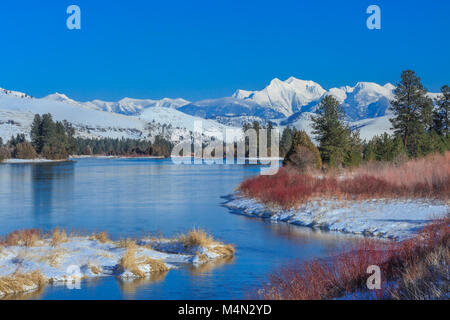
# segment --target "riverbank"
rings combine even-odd
[[[446,203],[437,200],[421,199],[404,200],[398,199],[372,199],[357,201],[352,201],[332,199],[318,199],[312,200],[295,208],[284,209],[266,205],[254,199],[236,193],[226,198],[225,206],[231,209],[233,213],[265,219],[275,222],[283,222],[291,224],[346,233],[357,234],[374,237],[401,240],[411,237],[419,230],[434,220],[447,214],[450,209]]]
[[[56,230],[44,235],[40,230],[24,230],[11,233],[3,238],[0,244],[0,297],[32,291],[48,283],[73,283],[83,279],[110,276],[119,277],[123,279],[146,278],[155,273],[167,272],[171,269],[186,266],[197,266],[234,256],[234,247],[215,240],[203,231],[194,229],[186,235],[182,235],[172,239],[151,236],[136,240],[130,239],[110,240],[105,232],[87,236],[67,235],[65,231]]]
[[[71,160],[69,159],[58,160],[54,160],[38,158],[36,159],[7,159],[0,163],[9,164],[32,164],[47,163],[51,163],[66,162]]]
[[[305,226],[390,239],[404,239],[410,237],[427,224],[446,215],[450,210],[450,152],[443,154],[436,154],[423,158],[410,160],[399,164],[387,163],[368,163],[357,168],[349,168],[338,171],[318,172],[311,170],[307,172],[288,167],[281,168],[277,174],[270,176],[259,175],[245,180],[239,185],[237,192],[229,197],[225,205],[237,213]]]
[[[69,158],[74,160],[79,159],[91,159],[89,158],[96,159],[165,159],[165,157],[161,156],[117,156],[97,155],[73,155]]]
[[[333,252],[325,259],[315,259],[308,261],[290,263],[272,272],[264,282],[263,287],[257,290],[256,297],[260,299],[279,300],[317,300],[321,299],[354,300],[449,300],[449,289],[450,281],[448,271],[450,256],[449,242],[450,238],[449,217],[431,222],[412,238],[401,242],[366,240],[346,248],[342,251]]]

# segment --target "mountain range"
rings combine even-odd
[[[369,139],[376,134],[390,131],[390,119],[389,105],[394,96],[395,86],[389,83],[382,85],[370,82],[359,82],[354,86],[345,86],[326,90],[317,82],[291,77],[284,81],[274,78],[262,91],[236,90],[232,96],[193,102],[180,98],[174,99],[166,98],[158,100],[124,98],[116,102],[97,100],[84,102],[76,101],[63,94],[57,93],[41,98],[35,98],[20,92],[0,89],[0,136],[5,140],[18,133],[28,133],[34,113],[51,113],[56,120],[67,120],[73,124],[78,135],[85,137],[123,137],[143,139],[151,139],[157,135],[162,135],[175,142],[192,133],[194,120],[202,121],[205,137],[218,136],[219,132],[229,128],[241,127],[244,123],[256,121],[263,123],[271,122],[282,127],[289,125],[311,132],[310,115],[314,113],[324,96],[332,95],[341,103],[346,114],[346,119],[351,127],[360,129],[362,138]],[[430,97],[435,98],[439,94],[429,93]]]

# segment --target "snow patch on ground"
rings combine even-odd
[[[121,270],[120,261],[127,251],[127,248],[121,247],[119,242],[108,241],[103,243],[91,237],[70,237],[67,241],[53,247],[50,239],[39,240],[31,248],[21,245],[0,247],[0,278],[12,276],[16,273],[29,274],[39,270],[47,282],[55,284],[60,283],[70,283],[82,279],[109,276],[116,276],[122,278],[134,278],[141,277],[131,270]],[[160,269],[152,270],[153,265],[144,261],[151,259],[156,260],[159,266],[166,270],[188,265],[197,266],[223,258],[232,256],[235,251],[225,250],[230,247],[218,242],[205,246],[186,247],[179,239],[144,239],[137,242],[134,251],[136,261],[141,261],[137,266],[140,272],[148,276],[153,273],[162,271]],[[24,285],[22,292],[26,292],[38,288]],[[10,294],[16,294],[20,292],[2,292],[0,287],[0,297]]]
[[[7,159],[2,162],[2,163],[11,164],[18,164],[37,163],[45,163],[64,162],[69,160],[53,160],[47,159],[37,158],[35,159]]]
[[[286,209],[270,208],[255,200],[236,194],[229,197],[229,199],[224,205],[239,214],[267,219],[276,222],[281,221],[297,225],[355,234],[359,234],[376,237],[402,240],[411,236],[434,219],[441,217],[448,213],[450,209],[448,205],[438,201],[426,200],[374,199],[358,201],[318,200],[313,200],[298,208]]]

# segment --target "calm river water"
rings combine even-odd
[[[216,238],[236,246],[236,255],[233,260],[225,261],[218,264],[189,269],[183,268],[172,270],[163,276],[127,283],[111,277],[82,282],[81,289],[71,290],[63,286],[48,286],[40,292],[21,298],[42,299],[231,299],[246,298],[248,293],[259,286],[269,272],[290,261],[324,256],[329,249],[348,244],[353,238],[329,232],[320,232],[281,223],[272,223],[233,214],[221,204],[225,201],[222,196],[230,194],[243,179],[259,173],[259,166],[239,165],[174,165],[171,160],[149,159],[82,159],[72,162],[49,164],[0,164],[0,235],[22,228],[39,228],[47,230],[57,227],[91,232],[106,230],[112,238],[125,237],[139,237],[144,232],[157,232],[170,237],[185,232],[195,226],[207,230]]]

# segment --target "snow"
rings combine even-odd
[[[244,100],[233,97],[226,97],[224,98],[203,100],[192,103],[179,108],[179,110],[190,115],[196,116],[208,119],[216,119],[220,117],[225,117],[231,119],[238,117],[259,117],[263,119],[269,119],[284,118],[284,114],[278,110],[264,106],[262,106],[255,102],[250,100]]]
[[[54,119],[59,121],[66,120],[73,124],[76,128],[78,132],[82,132],[86,137],[120,137],[139,138],[146,135],[146,122],[137,118],[116,114],[87,109],[75,103],[65,102],[52,99],[20,98],[15,95],[3,94],[0,97],[0,136],[5,140],[11,139],[12,134],[23,133],[28,136],[33,118],[35,114],[51,113]]]
[[[225,205],[236,213],[253,217],[259,217],[275,222],[284,222],[297,225],[355,234],[359,234],[376,237],[402,240],[409,237],[434,219],[446,215],[450,207],[443,202],[427,200],[375,199],[359,201],[340,201],[332,199],[313,200],[300,207],[286,210],[267,207],[258,201],[235,194],[231,196]]]
[[[379,135],[384,132],[389,133],[387,134],[392,134],[392,124],[390,121],[391,116],[388,115],[384,116],[371,119],[366,119],[349,123],[350,127],[353,129],[360,129],[360,135],[361,139],[368,141],[374,137],[375,135]]]
[[[168,108],[159,107],[156,107],[145,110],[140,116],[140,118],[148,122],[157,122],[161,124],[169,125],[173,128],[183,128],[194,133],[195,125],[201,125],[203,135],[210,137],[215,137],[220,140],[225,139],[225,134],[227,130],[240,131],[240,128],[232,127],[221,124],[216,121],[192,116],[177,110]],[[182,134],[178,131],[175,131],[173,135]],[[175,140],[175,137],[171,138]]]
[[[84,102],[75,101],[62,93],[57,93],[38,99],[21,92],[0,89],[0,137],[6,141],[13,135],[20,133],[28,135],[34,114],[51,113],[57,121],[66,120],[73,124],[78,136],[89,138],[109,137],[114,138],[153,139],[157,134],[176,142],[193,130],[193,122],[204,118],[205,136],[218,137],[217,132],[227,128],[240,127],[245,123],[256,121],[266,124],[269,120],[282,126],[288,125],[305,130],[311,135],[310,115],[316,111],[319,103],[327,95],[333,95],[342,105],[346,113],[349,125],[353,128],[360,128],[362,138],[369,139],[384,132],[391,132],[389,105],[393,97],[395,86],[390,83],[382,85],[371,82],[359,82],[353,86],[342,86],[326,90],[319,84],[313,81],[291,77],[284,81],[275,78],[263,90],[238,90],[230,97],[190,102],[182,98],[144,99],[124,98],[115,102],[96,100]],[[429,97],[435,99],[439,93],[428,93]],[[167,130],[168,125],[179,129]]]
[[[250,100],[264,107],[269,108],[288,117],[297,111],[299,111],[301,107],[315,100],[318,100],[326,91],[318,84],[312,81],[306,81],[291,77],[285,81],[282,81],[276,78],[271,81],[269,85],[260,91],[250,91],[238,90],[232,97]]]
[[[37,158],[38,159],[8,159],[3,161],[2,163],[11,164],[16,164],[35,163],[48,163],[59,162],[68,161],[66,160],[53,160]]]
[[[40,271],[47,281],[53,283],[64,283],[71,282],[86,278],[113,276],[124,278],[134,278],[138,277],[130,270],[122,270],[118,263],[128,249],[120,247],[118,242],[108,241],[103,243],[92,237],[70,237],[67,241],[52,247],[51,239],[38,240],[32,247],[20,246],[5,246],[0,249],[0,277],[9,276],[17,272],[26,274],[36,271]],[[223,244],[216,242],[206,246],[185,247],[178,239],[144,239],[138,241],[135,250],[135,261],[144,261],[149,258],[161,261],[169,269],[189,266],[198,266],[227,256],[233,253],[226,253],[216,250],[219,246],[223,248]],[[139,270],[145,273],[148,277],[159,270],[152,270],[152,265],[147,263],[139,263],[137,266]],[[34,289],[36,287],[24,287],[23,292]],[[0,296],[12,293],[12,292],[0,292]]]
[[[147,100],[152,106],[143,104],[141,108],[146,108],[139,117],[120,114],[112,112],[99,111],[99,106],[95,107],[90,103],[81,103],[71,99],[61,93],[54,94],[41,99],[32,98],[20,93],[7,93],[0,88],[0,137],[5,141],[18,134],[25,134],[28,139],[31,126],[35,114],[51,113],[54,119],[58,121],[66,120],[74,125],[77,136],[88,138],[116,138],[151,139],[160,134],[176,143],[180,137],[188,135],[193,129],[194,121],[202,121],[205,136],[219,136],[218,132],[230,127],[221,124],[213,120],[206,120],[179,112],[172,107],[168,107],[167,103],[172,103],[167,98],[159,101]],[[144,100],[130,99],[120,100],[130,106],[136,106]],[[179,128],[179,130],[168,130],[162,127],[163,124]],[[188,101],[180,99],[177,106],[184,105]],[[154,122],[150,126],[149,122]]]

